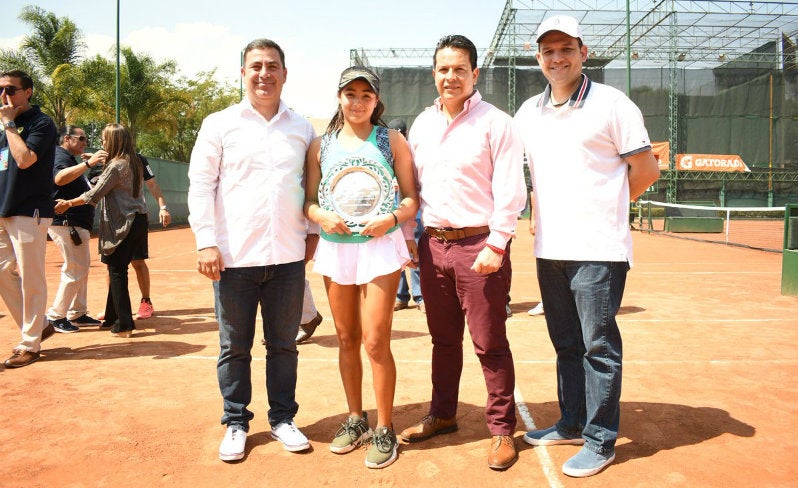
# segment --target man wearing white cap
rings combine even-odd
[[[562,468],[566,475],[580,477],[595,475],[613,461],[620,416],[622,341],[615,317],[621,304],[627,274],[632,262],[632,242],[628,222],[629,201],[638,197],[660,176],[640,109],[621,92],[611,87],[593,82],[581,72],[588,54],[578,22],[569,16],[554,16],[544,21],[537,30],[537,60],[549,84],[542,93],[525,102],[514,117],[524,142],[533,178],[536,230],[535,249],[538,279],[550,338],[557,354],[558,397],[561,417],[554,426],[526,433],[523,440],[532,445],[570,444],[583,446],[578,453],[566,461]]]

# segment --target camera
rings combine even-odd
[[[74,226],[70,226],[70,229],[69,234],[72,241],[76,246],[82,244],[82,240],[78,232],[75,228]]]

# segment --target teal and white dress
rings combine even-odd
[[[351,231],[352,235],[320,233],[320,238],[315,254],[313,271],[329,277],[338,284],[365,284],[377,277],[402,269],[410,260],[404,236],[398,226],[394,226],[382,237],[363,236],[358,233],[371,218],[389,213],[395,209],[396,185],[388,133],[385,127],[375,126],[366,141],[358,148],[350,151],[341,147],[337,139],[337,134],[326,134],[322,137],[320,153],[322,175],[318,195],[321,208],[335,212],[342,217]]]

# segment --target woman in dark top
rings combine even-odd
[[[106,164],[95,186],[78,197],[67,200],[56,200],[56,212],[61,213],[70,207],[87,204],[98,205],[99,219],[99,249],[102,262],[107,265],[110,277],[110,282],[105,311],[104,327],[111,327],[112,336],[130,338],[135,328],[128,289],[128,266],[131,262],[133,250],[137,248],[146,237],[148,225],[146,204],[142,190],[143,182],[142,167],[135,152],[130,132],[120,124],[107,124],[102,133],[102,146],[107,153]]]

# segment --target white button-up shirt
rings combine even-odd
[[[304,198],[303,177],[306,151],[314,136],[313,128],[307,120],[292,111],[281,101],[277,114],[269,121],[257,112],[245,97],[240,103],[210,115],[204,120],[192,152],[188,175],[190,182],[188,196],[189,222],[196,238],[197,250],[218,245],[225,267],[249,267],[288,263],[303,260],[305,253],[306,223],[303,213]]]

